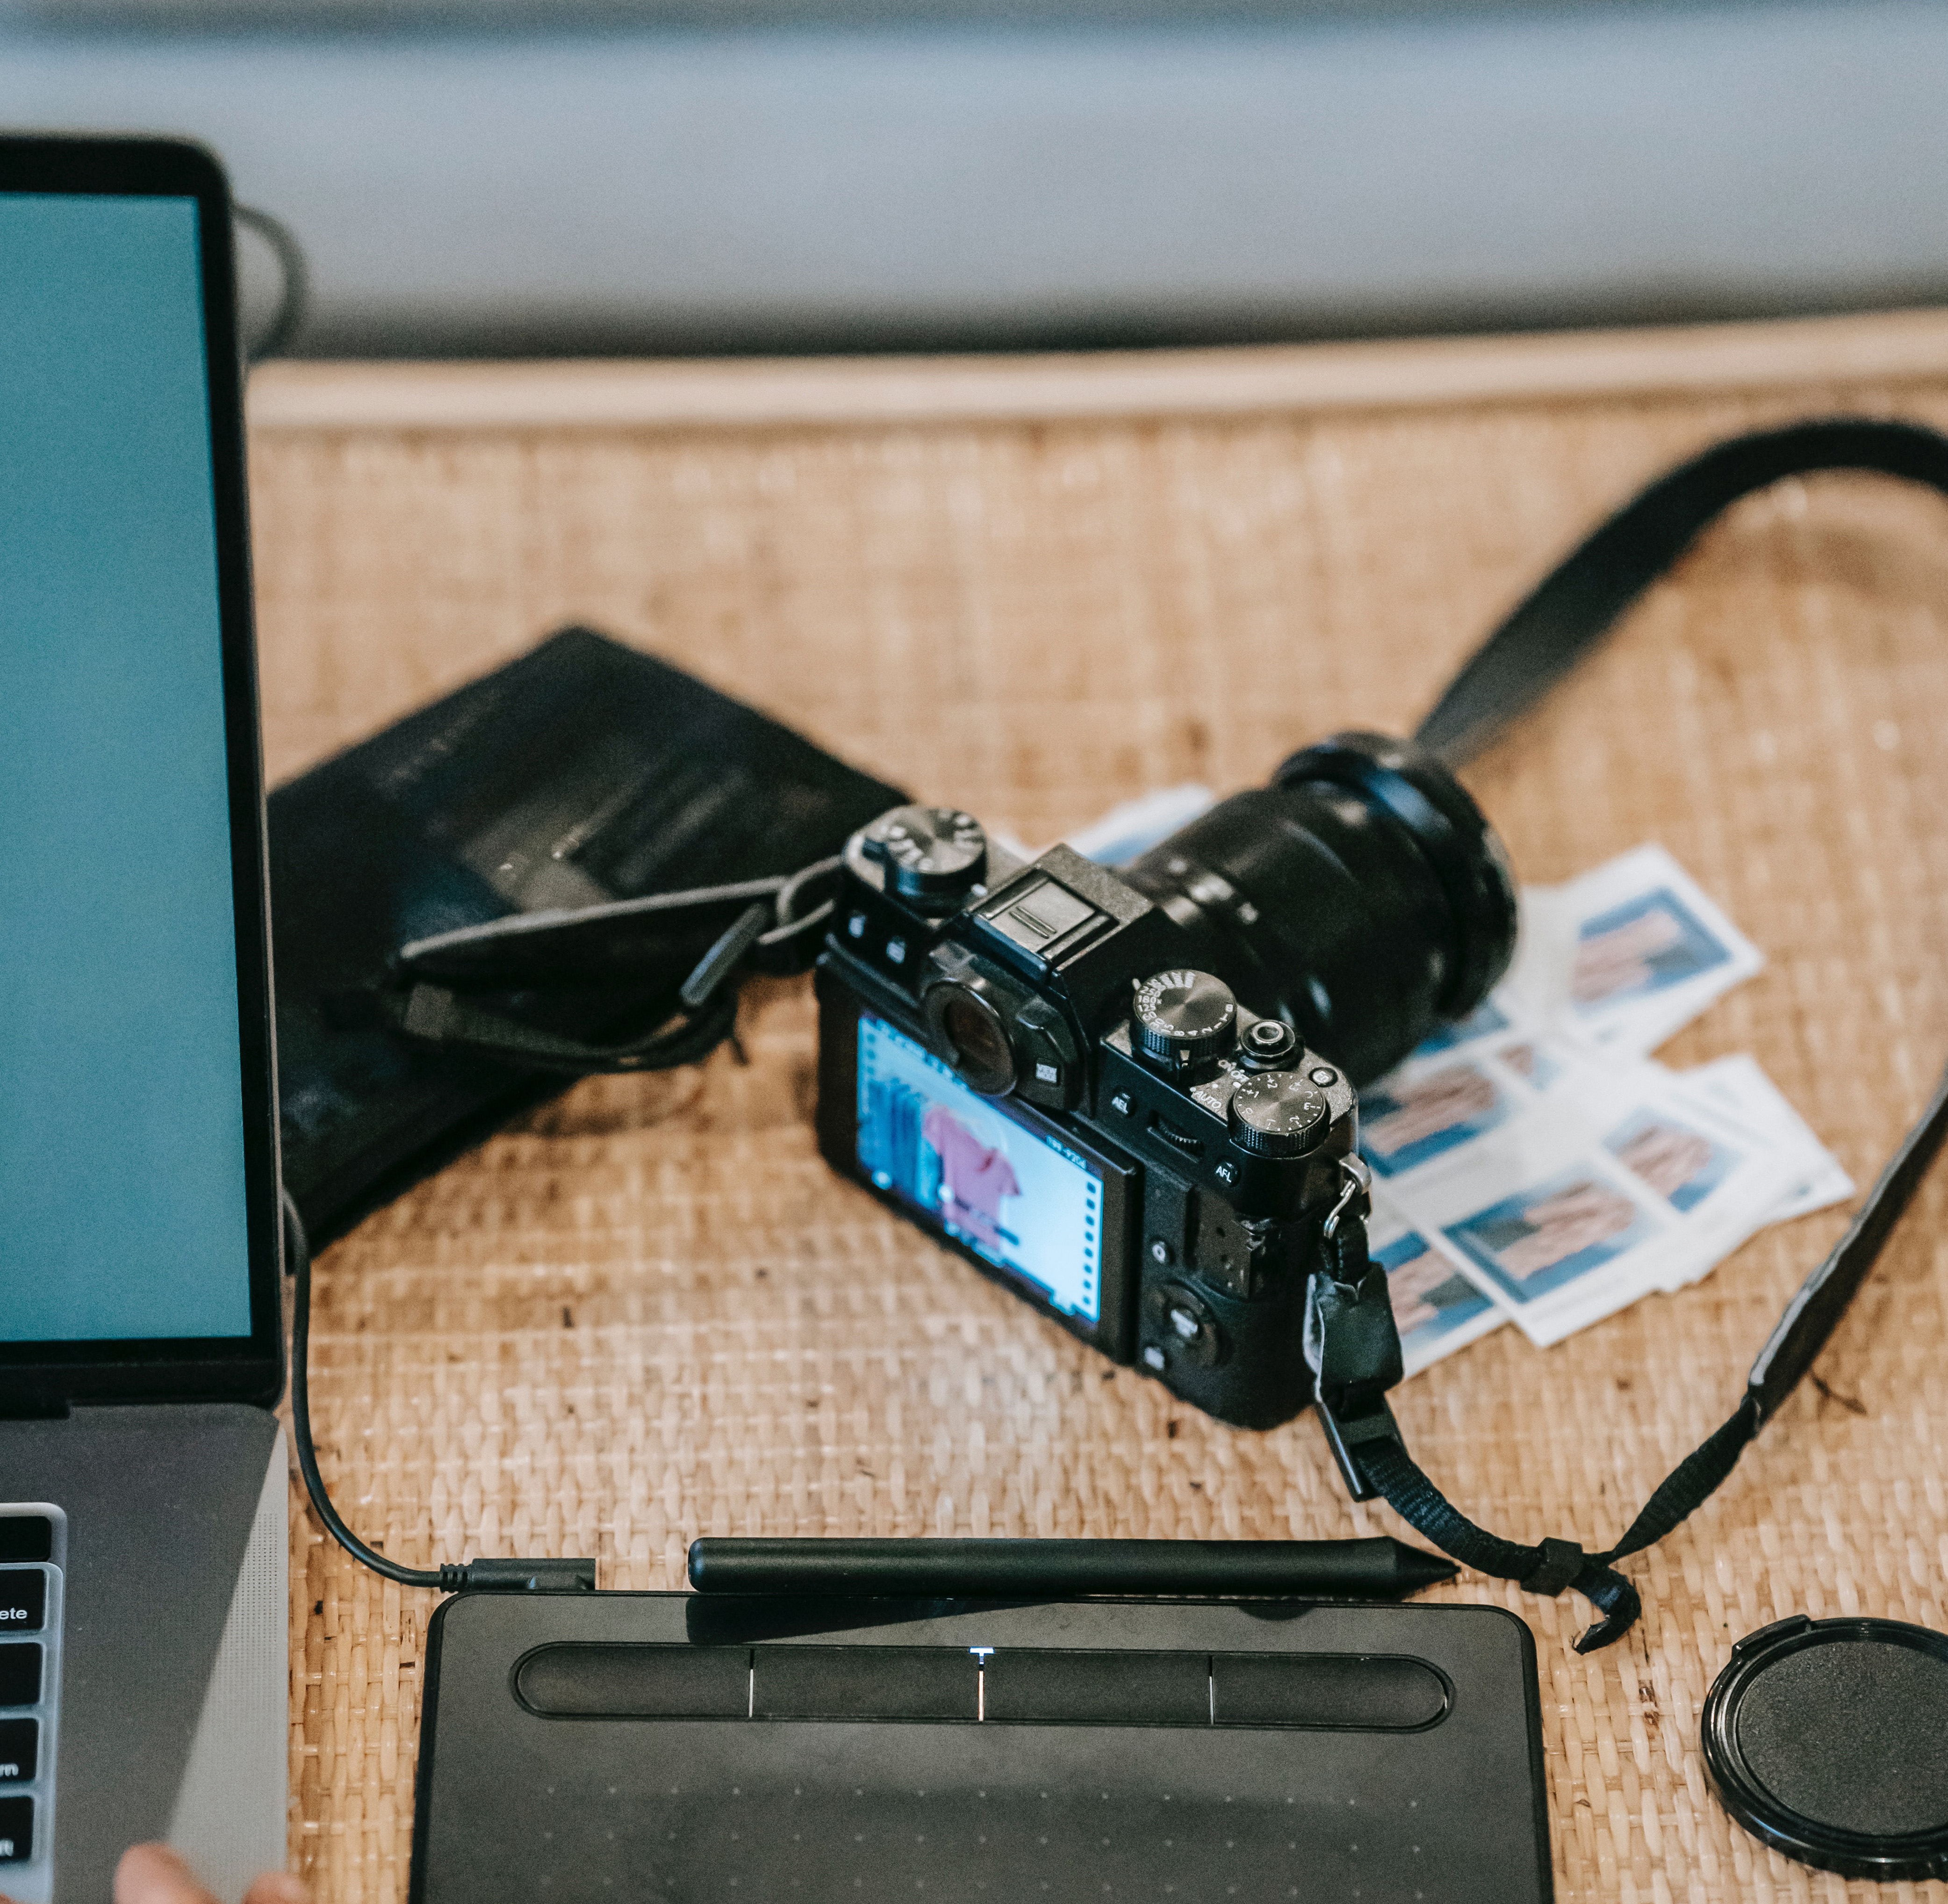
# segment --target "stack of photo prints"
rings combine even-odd
[[[1764,958],[1662,846],[1646,844],[1561,887],[1524,888],[1518,949],[1511,972],[1480,1009],[1428,1042],[1360,1097],[1361,1152],[1374,1173],[1372,1251],[1386,1268],[1409,1376],[1512,1319],[1538,1346],[1550,1345],[1656,1291],[1673,1292],[1701,1278],[1760,1228],[1845,1200],[1855,1186],[1751,1056],[1734,1055],[1677,1073],[1649,1055],[1721,996],[1761,969]],[[1105,865],[1124,864],[1208,808],[1214,796],[1195,784],[1161,789],[1116,807],[1067,843]]]
[[[1361,1150],[1375,1174],[1373,1251],[1386,1268],[1410,1375],[1509,1319],[1544,1346],[1655,1291],[1672,1291],[1700,1279],[1760,1228],[1845,1199],[1853,1185],[1751,1057],[1731,1056],[1683,1073],[1669,1070],[1648,1054],[1723,994],[1760,969],[1763,958],[1661,847],[1646,845],[1561,887],[1525,889],[1520,950],[1511,974],[1477,1012],[1428,1043],[1361,1098]]]

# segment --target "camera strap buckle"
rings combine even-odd
[[[1384,1396],[1373,1399],[1361,1413],[1342,1415],[1320,1393],[1315,1396],[1315,1409],[1350,1499],[1360,1502],[1382,1497],[1384,1489],[1367,1477],[1361,1465],[1360,1455],[1384,1446],[1405,1450],[1398,1425]]]
[[[1340,1196],[1322,1227],[1324,1262],[1307,1284],[1302,1350],[1314,1375],[1315,1408],[1348,1492],[1357,1502],[1376,1498],[1383,1490],[1366,1472],[1361,1455],[1388,1445],[1405,1449],[1385,1394],[1404,1378],[1403,1355],[1384,1269],[1368,1255],[1365,1220],[1370,1210],[1371,1171],[1357,1156],[1340,1160],[1345,1181]]]

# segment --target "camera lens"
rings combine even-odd
[[[1016,1082],[1015,1058],[1006,1028],[992,1002],[965,985],[950,984],[935,987],[926,995],[926,1008],[958,1071],[973,1089],[988,1095],[1004,1095]]]
[[[1164,909],[1190,936],[1186,961],[1221,975],[1255,1012],[1286,1020],[1362,1086],[1382,1074],[1443,1023],[1472,1012],[1506,971],[1514,947],[1517,907],[1504,852],[1472,798],[1437,758],[1411,743],[1348,732],[1290,757],[1266,787],[1224,800],[1124,870],[1124,877]]]

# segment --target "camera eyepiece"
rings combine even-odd
[[[972,1089],[986,1096],[1003,1096],[1013,1091],[1017,1079],[1016,1061],[1007,1020],[1014,1001],[992,995],[991,989],[983,980],[961,977],[942,980],[928,987],[922,1008],[937,1048]]]
[[[1310,1047],[1330,1054],[1360,1086],[1381,1076],[1441,1024],[1472,1012],[1506,971],[1514,949],[1517,903],[1504,850],[1472,798],[1438,758],[1410,742],[1348,731],[1290,756],[1266,787],[1227,799],[1124,870],[1123,877],[1186,929],[1196,964],[1222,977],[1252,1010],[1293,1024]]]

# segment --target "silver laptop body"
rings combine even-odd
[[[128,1844],[166,1837],[225,1899],[285,1859],[289,1652],[286,1458],[272,1406],[283,1388],[277,1148],[259,755],[228,198],[221,171],[206,153],[171,141],[0,138],[0,1893],[28,1904],[102,1904]]]

